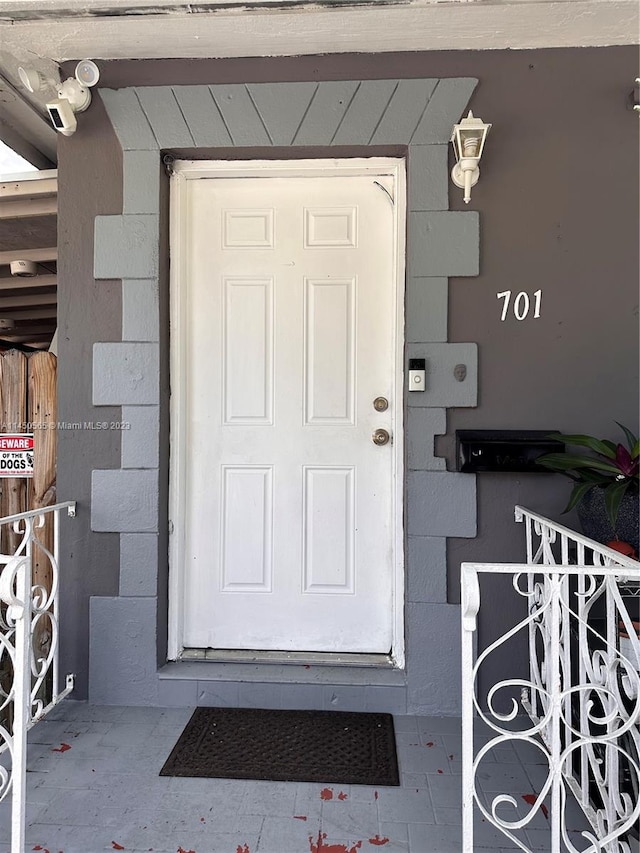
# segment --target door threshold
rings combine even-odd
[[[396,668],[394,662],[390,654],[376,653],[339,653],[317,652],[297,652],[277,651],[189,648],[183,650],[180,659],[184,661],[208,661],[222,663],[226,662],[304,665],[316,665]]]

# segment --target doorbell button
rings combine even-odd
[[[412,392],[423,392],[426,388],[426,359],[409,359],[409,373],[408,390]]]

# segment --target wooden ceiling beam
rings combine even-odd
[[[19,290],[46,287],[53,287],[57,286],[57,275],[39,275],[32,277],[21,277],[17,276],[5,277],[0,277],[0,291],[7,290]]]
[[[15,310],[5,310],[0,305],[0,317],[15,320],[24,320],[55,319],[57,316],[57,310],[55,307],[51,308],[34,308],[30,310]]]
[[[9,334],[37,334],[41,333],[48,334],[53,334],[56,328],[56,322],[55,318],[46,318],[41,322],[29,319],[22,321],[16,321],[12,318],[0,317],[0,336],[4,333]]]
[[[48,293],[39,295],[29,295],[6,297],[0,297],[0,315],[5,309],[20,308],[31,305],[36,306],[57,305],[57,293]]]
[[[56,196],[57,192],[57,174],[54,169],[47,177],[42,177],[42,172],[38,173],[34,173],[34,179],[29,179],[11,180],[6,178],[0,182],[0,198],[3,202],[19,198],[24,199],[33,198],[37,198],[45,196]]]
[[[6,220],[57,215],[57,196],[44,198],[9,201],[2,200],[2,204],[0,208],[0,220]]]
[[[46,332],[42,334],[32,335],[20,335],[8,334],[0,329],[0,337],[4,341],[11,341],[11,343],[24,344],[28,344],[34,341],[46,341],[51,340],[53,333]]]
[[[52,261],[57,261],[57,246],[46,248],[29,248],[0,251],[0,265],[7,265],[16,260],[31,260],[35,262]]]

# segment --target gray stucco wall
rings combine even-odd
[[[60,497],[81,497],[74,542],[63,536],[74,609],[63,626],[63,662],[79,674],[78,695],[86,694],[88,667],[88,596],[92,596],[92,699],[193,704],[200,702],[377,708],[452,713],[457,709],[458,682],[450,663],[458,660],[458,607],[457,575],[461,559],[516,560],[522,556],[522,534],[511,518],[516,501],[558,518],[567,489],[557,477],[485,475],[478,478],[478,536],[468,516],[462,530],[444,527],[458,512],[432,513],[427,501],[444,477],[451,484],[471,480],[452,472],[455,427],[550,427],[609,432],[613,417],[634,426],[638,408],[637,346],[637,117],[624,109],[636,59],[634,49],[419,54],[205,62],[111,63],[103,71],[105,85],[114,88],[153,83],[201,87],[202,80],[230,84],[259,80],[276,82],[416,78],[479,77],[481,85],[469,105],[494,125],[471,206],[482,212],[481,260],[456,271],[431,266],[410,272],[408,283],[407,355],[427,355],[444,368],[455,343],[479,342],[479,398],[454,398],[454,383],[407,413],[409,519],[407,628],[409,633],[408,706],[404,677],[373,680],[362,671],[298,673],[278,667],[245,668],[242,682],[234,671],[213,664],[206,679],[193,663],[157,682],[154,659],[164,642],[162,620],[166,618],[166,546],[139,516],[134,530],[120,532],[120,561],[112,548],[118,534],[89,530],[87,493],[76,488],[96,468],[96,525],[107,531],[121,524],[103,484],[117,485],[124,497],[131,477],[155,502],[161,538],[166,517],[166,437],[138,456],[133,433],[117,448],[114,436],[86,435],[81,456],[60,440]],[[125,365],[130,354],[151,353],[156,342],[148,318],[167,310],[163,252],[135,256],[136,270],[98,266],[100,275],[123,277],[123,315],[112,283],[92,280],[93,236],[86,229],[87,218],[121,213],[112,197],[122,185],[117,167],[104,174],[102,150],[118,159],[110,127],[96,103],[83,118],[82,133],[60,143],[61,233],[72,235],[82,221],[83,242],[59,246],[68,274],[60,286],[66,304],[110,296],[100,312],[72,317],[72,336],[61,346],[60,417],[76,421],[81,410],[102,421],[103,408],[91,409],[91,382],[64,369],[87,350],[83,340],[104,344],[119,340],[112,326],[122,316],[124,334],[116,362],[122,390],[134,382]],[[225,136],[212,139],[198,112],[170,113],[171,121],[154,135],[159,88],[145,90],[140,99],[149,122],[142,138],[125,141],[123,213],[142,233],[157,209],[158,145],[193,149],[194,144],[218,147],[220,157],[238,153]],[[429,173],[434,208],[441,222],[463,208],[459,192],[447,182],[445,159],[450,126],[464,112],[463,104],[441,138],[409,152],[409,172],[413,188]],[[543,287],[543,316],[534,323],[500,323],[496,292],[507,289],[530,291]],[[166,339],[159,348],[159,408],[152,398],[121,400],[142,425],[166,417]],[[508,616],[512,601],[508,589],[488,588],[480,618],[480,635],[492,636]],[[97,399],[111,406],[104,358],[115,351],[97,346]],[[575,141],[575,124],[566,125],[568,115],[588,115],[596,131]],[[74,180],[79,161],[94,184],[90,199]],[[118,217],[97,220],[100,236],[125,224]],[[97,244],[96,264],[120,262],[105,256],[105,242]],[[616,312],[601,311],[603,286]],[[325,138],[313,148],[313,157],[329,151]],[[594,387],[607,403],[593,406]],[[590,346],[595,334],[608,355]],[[274,152],[290,140],[274,140]],[[136,457],[146,467],[130,468]],[[131,180],[144,172],[149,181]],[[157,325],[166,338],[166,321]]]
[[[93,222],[95,215],[120,212],[122,208],[122,183],[112,177],[122,173],[122,152],[101,103],[97,99],[83,126],[82,149],[61,145],[59,168],[61,184],[66,185],[58,196],[58,355],[61,374],[58,378],[58,417],[61,422],[77,423],[121,420],[120,407],[93,408],[91,398],[93,344],[97,337],[106,342],[121,340],[121,285],[119,281],[95,281],[93,277]],[[59,496],[74,495],[77,502],[77,515],[73,522],[61,518],[60,563],[65,569],[61,572],[60,585],[65,617],[59,637],[62,671],[77,673],[79,680],[78,696],[86,696],[88,667],[89,599],[91,595],[118,595],[119,535],[112,533],[92,535],[90,524],[91,471],[94,467],[109,468],[119,464],[121,435],[120,431],[70,430],[58,429],[57,492]]]

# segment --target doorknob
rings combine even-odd
[[[374,432],[372,436],[372,440],[375,445],[381,446],[386,445],[390,440],[390,435],[387,430],[382,428],[377,428]]]

